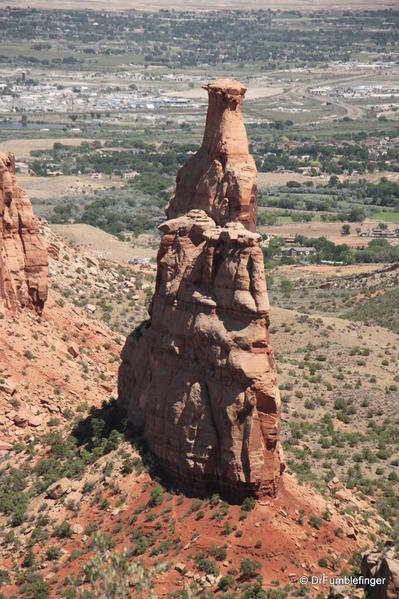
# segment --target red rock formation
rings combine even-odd
[[[48,264],[46,247],[40,235],[38,224],[32,210],[32,206],[26,193],[16,183],[14,155],[0,153],[0,304],[13,311],[19,307],[30,306],[40,314],[47,297],[48,271]]]
[[[251,231],[256,231],[257,205],[257,172],[254,160],[249,153],[247,137],[242,117],[242,105],[246,88],[237,81],[219,80],[203,87],[208,90],[209,102],[205,131],[201,148],[180,170],[177,176],[175,195],[170,201],[166,211],[169,219],[185,213],[192,208],[204,210],[218,224],[223,226],[230,221],[240,221]]]
[[[235,500],[247,495],[274,495],[283,468],[278,437],[280,428],[280,403],[274,358],[269,341],[269,307],[261,249],[258,244],[260,236],[253,231],[256,211],[256,171],[248,152],[241,110],[244,88],[237,82],[219,82],[207,86],[210,91],[210,102],[203,148],[180,172],[177,179],[176,193],[168,208],[168,214],[179,213],[187,206],[186,214],[169,220],[159,227],[163,234],[157,259],[158,265],[156,289],[151,305],[151,318],[129,336],[123,351],[119,377],[119,402],[127,409],[129,420],[142,428],[150,447],[165,470],[188,491],[199,495],[216,488]],[[221,169],[217,185],[212,177],[197,177],[203,166],[217,163],[208,158],[217,156],[224,158],[215,169]],[[228,211],[222,211],[218,193],[222,188],[232,193],[226,194]],[[201,209],[190,209],[195,202]],[[225,178],[235,181],[230,187]]]

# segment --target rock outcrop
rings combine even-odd
[[[38,223],[33,213],[31,204],[27,195],[17,184],[15,173],[15,163],[13,154],[5,154],[0,152],[0,305],[14,312],[19,307],[29,306],[41,313],[47,297],[48,279],[48,260],[46,247],[40,235]]]
[[[399,596],[399,560],[395,554],[395,547],[389,546],[381,551],[374,551],[365,553],[362,558],[361,568],[361,572],[364,577],[370,579],[375,579],[379,578],[385,581],[381,584],[366,585],[367,597],[370,599],[397,599]]]
[[[240,83],[227,81],[208,85],[210,100],[203,148],[179,171],[175,194],[167,209],[170,219],[159,227],[163,235],[157,259],[158,265],[156,287],[150,310],[151,317],[130,335],[123,350],[119,378],[119,403],[125,407],[133,424],[143,428],[148,443],[163,469],[188,492],[200,495],[216,489],[235,500],[248,496],[275,495],[283,465],[279,443],[280,405],[275,363],[269,340],[269,307],[259,234],[254,233],[256,209],[256,170],[250,157],[241,112],[241,105],[245,90]],[[209,175],[209,169],[216,173],[215,177]],[[226,116],[226,110],[235,114]]]

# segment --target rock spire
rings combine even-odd
[[[275,362],[269,339],[269,307],[259,235],[255,232],[257,187],[255,163],[248,152],[248,144],[241,109],[246,88],[236,81],[219,81],[207,85],[209,104],[203,146],[178,173],[175,193],[167,208],[168,220],[159,227],[162,235],[157,261],[158,265],[156,287],[151,306],[151,317],[129,336],[124,347],[119,375],[119,403],[127,409],[128,417],[135,426],[142,427],[148,444],[166,473],[189,493],[202,495],[217,489],[234,501],[247,496],[275,495],[284,466],[279,443],[280,419],[280,403]]]
[[[175,193],[166,210],[169,219],[185,213],[192,208],[204,210],[217,224],[222,226],[231,221],[239,221],[253,233],[256,229],[257,207],[257,171],[253,157],[249,154],[248,141],[242,115],[242,105],[246,89],[240,82],[228,80],[220,80],[204,86],[209,96],[209,103],[203,142],[201,148],[178,172]]]

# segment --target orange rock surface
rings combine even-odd
[[[161,224],[160,230],[163,235],[158,254],[157,284],[151,307],[151,318],[129,336],[123,351],[119,377],[119,402],[127,409],[130,420],[144,429],[146,438],[163,469],[191,493],[200,494],[216,489],[235,500],[247,495],[275,495],[283,465],[279,442],[280,420],[280,402],[274,357],[269,341],[269,307],[259,234],[254,233],[256,209],[256,169],[248,153],[248,145],[241,113],[241,105],[245,89],[240,83],[228,81],[209,84],[210,100],[203,148],[180,172],[177,179],[176,193],[168,208],[169,216],[186,212]],[[205,165],[222,175],[196,177]],[[222,188],[225,192],[227,212],[219,201]]]
[[[33,213],[30,201],[26,193],[18,186],[15,175],[15,163],[13,154],[5,154],[0,152],[0,305],[14,312],[19,307],[30,306],[40,314],[47,298],[48,286],[48,260],[46,247],[40,235],[38,223]]]

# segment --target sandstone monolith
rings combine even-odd
[[[167,208],[168,220],[159,227],[162,237],[158,254],[156,288],[150,308],[151,317],[129,336],[123,349],[119,377],[119,404],[126,408],[130,422],[142,429],[149,446],[166,473],[188,493],[202,495],[216,489],[234,501],[247,496],[275,495],[284,466],[279,442],[280,422],[280,404],[275,362],[269,339],[269,307],[260,237],[255,231],[257,189],[255,164],[248,151],[248,145],[241,109],[245,88],[236,81],[218,81],[208,85],[209,105],[203,145],[179,172],[174,195]]]

